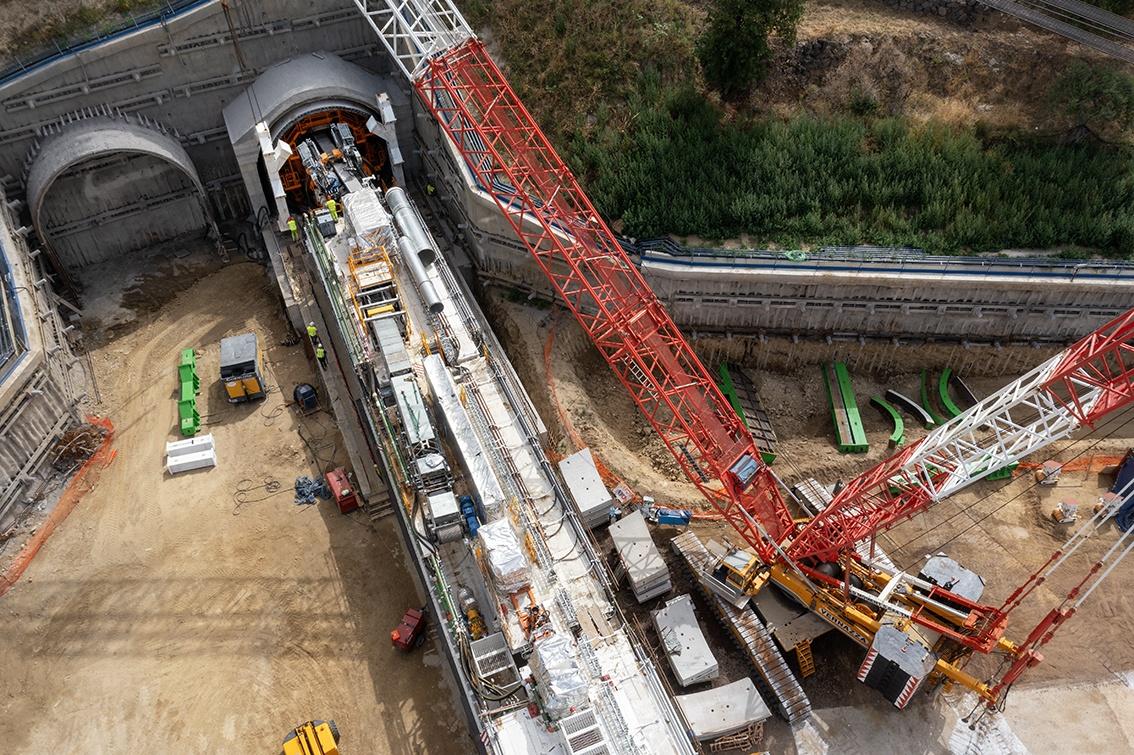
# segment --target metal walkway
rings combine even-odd
[[[697,576],[711,565],[711,555],[694,533],[687,531],[670,541],[673,549],[684,561],[701,593],[713,608],[747,657],[760,678],[762,690],[773,699],[780,714],[792,725],[810,719],[812,711],[810,701],[783,657],[770,634],[749,603],[742,609],[738,609],[705,587]]]

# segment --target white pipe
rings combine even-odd
[[[399,187],[393,187],[386,192],[385,197],[398,228],[403,236],[408,238],[411,247],[420,259],[421,263],[427,267],[435,262],[437,253],[429,233],[425,230],[404,190]]]
[[[429,312],[437,314],[443,311],[445,305],[440,299],[431,281],[419,256],[413,248],[410,240],[405,235],[398,238],[398,244],[401,260],[413,279],[425,306]]]

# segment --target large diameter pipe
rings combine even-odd
[[[420,259],[423,265],[427,267],[435,262],[437,256],[437,252],[429,234],[422,225],[417,214],[404,190],[399,187],[392,187],[386,193],[385,197],[398,228],[403,236],[409,239],[412,248]]]
[[[425,268],[419,256],[413,248],[411,241],[404,235],[398,238],[398,245],[401,259],[413,279],[425,305],[430,313],[438,314],[444,310],[444,304],[440,299],[432,283],[429,279]]]

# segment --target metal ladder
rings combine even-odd
[[[815,673],[815,666],[813,656],[811,650],[811,639],[805,639],[794,646],[801,677],[806,678]]]

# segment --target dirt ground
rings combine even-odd
[[[273,753],[290,728],[307,719],[332,718],[339,724],[346,753],[469,753],[471,744],[432,644],[409,656],[395,653],[386,635],[406,609],[420,602],[393,519],[373,525],[359,511],[345,517],[330,505],[296,506],[290,490],[296,477],[345,456],[332,419],[324,413],[300,420],[283,403],[297,382],[314,380],[301,345],[284,346],[288,332],[263,267],[247,262],[222,266],[191,256],[153,259],[134,269],[92,270],[84,297],[92,313],[89,335],[103,403],[95,408],[115,421],[117,458],[39,553],[20,582],[0,602],[0,726],[7,751],[64,753],[159,752]],[[218,467],[171,478],[163,473],[163,443],[176,438],[175,365],[182,347],[198,349],[202,411],[219,453]],[[275,388],[262,403],[229,406],[216,379],[220,338],[249,329],[257,333],[266,352],[266,381]],[[302,429],[319,461],[314,460],[297,433]],[[279,491],[259,486],[275,480]],[[139,279],[136,269],[153,271]]]
[[[820,114],[846,112],[853,97],[870,96],[882,114],[907,116],[917,121],[933,120],[966,126],[980,123],[996,128],[1038,129],[1040,133],[1055,132],[1077,125],[1051,100],[1053,85],[1072,60],[1080,59],[1105,67],[1115,67],[1115,61],[1057,35],[1039,30],[993,10],[970,27],[927,14],[896,10],[877,0],[828,0],[808,3],[798,29],[796,47],[778,54],[774,71],[750,105],[787,116],[802,110]]]
[[[520,375],[551,430],[551,441],[561,454],[574,450],[572,440],[558,428],[560,411],[613,471],[639,494],[655,495],[659,502],[704,507],[697,491],[687,482],[579,328],[568,317],[491,293],[485,298],[494,323]],[[920,377],[902,363],[938,370],[949,363],[967,366],[969,384],[979,397],[988,395],[1049,355],[1050,351],[1030,348],[1006,349],[991,359],[945,346],[923,347],[887,361],[866,352],[859,357],[864,366],[851,371],[871,449],[866,455],[841,455],[835,449],[828,405],[817,363],[833,356],[847,359],[846,345],[803,344],[791,348],[797,360],[788,372],[771,341],[762,356],[757,349],[740,349],[742,360],[755,367],[764,404],[781,442],[775,468],[790,483],[811,475],[828,484],[857,475],[892,452],[887,446],[890,424],[866,404],[868,397],[891,387],[917,398]],[[1134,732],[1120,722],[1134,711],[1134,655],[1128,638],[1134,633],[1134,610],[1125,587],[1134,575],[1134,562],[1124,562],[1044,649],[1045,662],[1028,672],[1008,697],[1008,718],[1027,747],[1041,753],[1048,742],[1061,742],[1081,753],[1134,752]],[[915,570],[924,556],[943,550],[986,578],[986,600],[998,604],[1065,541],[1076,525],[1055,525],[1049,513],[1061,501],[1078,503],[1085,515],[1113,480],[1096,468],[1066,472],[1056,488],[1038,488],[1026,470],[1009,481],[983,481],[888,532],[879,542],[901,567]],[[909,710],[898,712],[853,677],[864,652],[839,634],[831,633],[814,643],[818,672],[803,682],[834,752],[948,752],[950,731],[967,711],[957,698],[919,696]],[[1012,616],[1008,636],[1019,641],[1091,567],[1118,534],[1107,527]],[[1066,461],[1119,456],[1134,443],[1134,410],[1102,422],[1095,432],[1054,444],[1038,456]],[[705,606],[701,606],[702,625],[722,664],[722,682],[746,673]],[[1056,717],[1042,719],[1031,707],[1042,699],[1072,706],[1078,719],[1099,721],[1099,726],[1065,728]],[[774,721],[765,744],[774,752],[794,752],[787,726]],[[622,605],[644,625],[647,639],[655,642],[647,613],[671,595],[639,609],[625,590]],[[694,524],[700,535],[728,540],[732,531],[717,523]],[[996,670],[987,658],[976,658],[969,668],[980,676]],[[690,590],[672,562],[677,594]],[[918,439],[926,432],[910,423],[909,439]],[[701,351],[719,352],[721,345],[698,342]],[[915,749],[896,748],[898,742],[919,742]],[[657,534],[664,554],[666,534]],[[552,332],[550,359],[544,353]],[[913,740],[892,736],[901,730]]]

